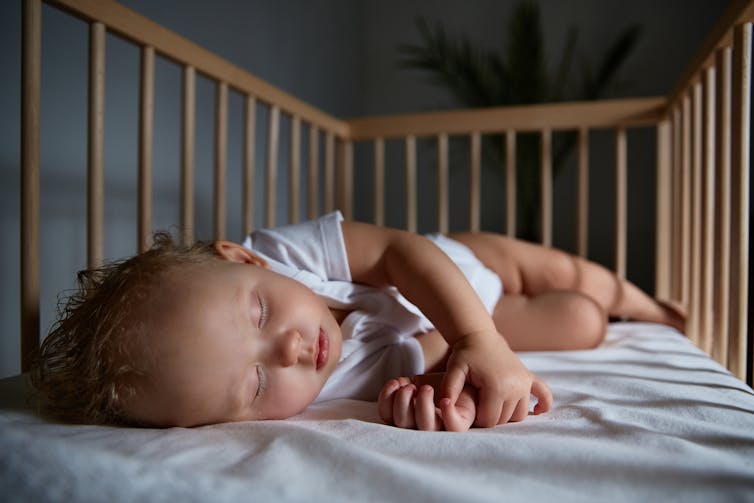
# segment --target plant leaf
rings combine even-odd
[[[463,105],[473,107],[486,107],[498,105],[499,96],[506,94],[507,81],[502,80],[508,73],[503,63],[495,53],[475,48],[467,37],[455,40],[448,36],[440,23],[431,28],[426,19],[418,18],[416,23],[424,45],[399,45],[398,50],[404,57],[398,61],[401,67],[421,70],[427,73],[432,83],[445,88]]]
[[[597,71],[589,85],[585,87],[586,94],[584,97],[588,99],[598,99],[604,95],[609,85],[619,69],[632,51],[641,33],[641,27],[638,25],[633,25],[625,29],[609,47],[605,52],[598,67]]]
[[[539,8],[536,3],[528,0],[518,3],[514,9],[508,28],[508,44],[507,59],[511,77],[511,93],[518,103],[536,103],[546,101],[549,87],[545,70],[545,62],[544,47]]]

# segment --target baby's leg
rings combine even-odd
[[[554,290],[531,297],[506,293],[498,302],[493,313],[493,319],[499,332],[503,335],[511,347],[515,351],[573,350],[594,348],[600,344],[605,336],[607,320],[604,310],[593,300],[585,295],[574,291]]]
[[[467,245],[484,264],[500,276],[504,286],[505,296],[512,294],[535,297],[554,290],[567,290],[581,293],[593,299],[609,316],[667,324],[683,331],[685,324],[685,315],[680,311],[667,304],[659,303],[630,282],[621,279],[603,266],[560,251],[494,234],[480,233],[453,234],[451,237]]]

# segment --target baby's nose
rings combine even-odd
[[[281,334],[278,346],[278,357],[280,365],[287,367],[296,364],[301,356],[304,352],[303,339],[298,330],[290,329]]]

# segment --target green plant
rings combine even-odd
[[[475,47],[467,36],[456,38],[448,35],[440,22],[432,26],[425,18],[417,18],[416,24],[421,40],[419,45],[404,44],[398,47],[400,67],[426,72],[431,83],[446,89],[460,106],[475,108],[562,101],[566,99],[577,100],[592,100],[602,98],[616,81],[617,72],[633,49],[640,35],[640,26],[631,25],[618,34],[613,43],[608,46],[595,66],[582,56],[579,81],[573,82],[572,71],[579,31],[574,27],[570,28],[555,71],[551,76],[547,70],[547,61],[539,7],[534,1],[524,0],[515,5],[507,30],[503,49],[499,52]],[[518,231],[520,236],[534,240],[537,234],[538,190],[540,155],[538,134],[519,134],[517,145],[517,169],[519,214]],[[575,144],[575,132],[556,136],[553,148],[553,175],[558,175]],[[488,135],[484,141],[490,146],[484,148],[485,166],[493,170],[502,185],[497,167],[503,162],[503,138],[499,135]]]

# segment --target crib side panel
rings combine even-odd
[[[48,0],[48,4],[83,20],[89,27],[89,73],[87,189],[87,267],[96,267],[104,261],[105,156],[105,82],[108,71],[106,37],[111,33],[137,46],[141,62],[135,80],[139,83],[137,173],[137,252],[151,247],[152,221],[152,170],[155,93],[155,59],[159,57],[177,63],[182,72],[180,132],[180,212],[179,237],[184,244],[191,244],[195,237],[195,225],[197,80],[199,76],[214,85],[214,125],[212,173],[212,225],[214,239],[222,239],[227,235],[229,119],[231,93],[240,94],[244,102],[242,179],[243,206],[241,219],[244,233],[253,230],[254,189],[257,123],[262,124],[258,110],[266,111],[267,159],[264,174],[266,181],[264,222],[269,226],[298,220],[301,209],[301,136],[304,129],[309,129],[309,214],[314,215],[339,206],[347,216],[351,215],[353,154],[347,124],[280,90],[231,63],[111,0]],[[39,156],[40,148],[39,127],[42,0],[23,0],[22,143],[22,215],[21,238],[22,370],[28,370],[32,355],[39,345],[39,268]],[[287,188],[288,216],[276,216],[278,185],[281,178],[276,175],[285,156],[290,183]],[[284,138],[290,138],[288,156],[280,155]],[[280,131],[285,120],[291,124],[287,135]],[[323,196],[320,203],[320,187],[324,183]],[[320,160],[320,150],[326,153]]]
[[[675,219],[682,222],[677,244],[672,247],[673,260],[683,266],[671,269],[671,281],[673,297],[687,305],[689,312],[688,336],[741,379],[752,385],[752,338],[749,289],[750,175],[752,21],[754,17],[754,1],[733,1],[669,98],[669,114],[680,117],[672,123],[682,129],[682,134],[673,135],[674,172],[680,181],[671,188]]]

